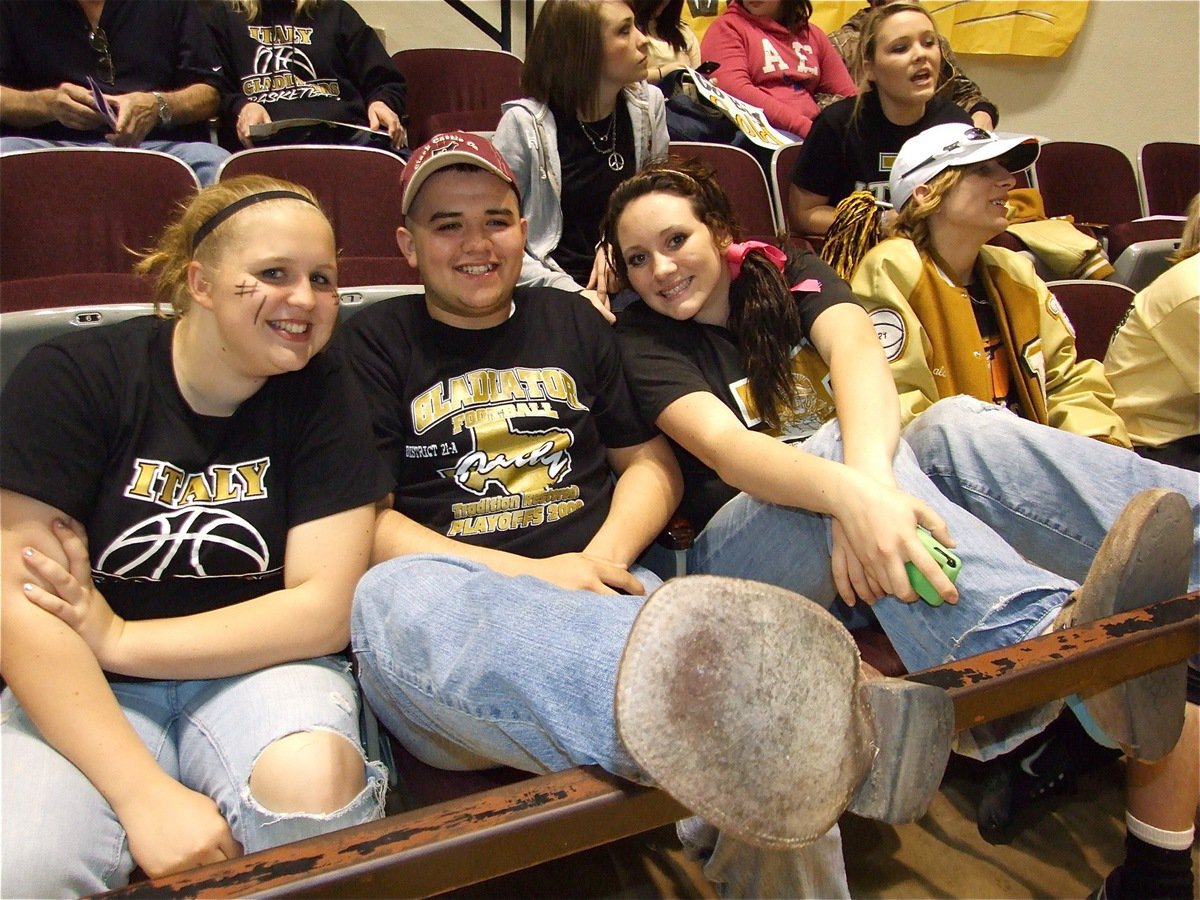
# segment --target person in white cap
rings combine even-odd
[[[1005,204],[1015,173],[1033,164],[1040,148],[1035,136],[993,134],[974,127],[952,124],[932,127],[904,144],[893,166],[889,187],[897,214],[893,234],[865,255],[850,284],[869,312],[889,360],[900,396],[905,441],[940,488],[995,528],[1022,523],[1023,537],[1007,530],[1012,542],[1033,562],[1064,545],[1057,525],[1073,510],[1091,507],[1102,494],[1137,482],[1170,486],[1186,495],[1197,518],[1196,478],[1183,470],[1145,460],[1132,453],[1114,455],[1077,436],[1129,448],[1127,429],[1113,409],[1113,392],[1098,361],[1077,359],[1072,326],[1051,292],[1022,255],[985,243],[1006,227]],[[1192,707],[1179,744],[1157,764],[1129,764],[1126,859],[1100,890],[1101,897],[1192,897],[1194,888],[1190,851],[1198,792],[1196,716]],[[1200,585],[1200,559],[1192,552],[1189,591]]]
[[[894,238],[881,242],[864,257],[850,283],[869,311],[884,344],[900,395],[904,424],[943,397],[965,394],[1010,408],[1027,419],[1127,447],[1131,445],[1124,424],[1112,408],[1113,392],[1098,361],[1077,359],[1072,325],[1027,258],[986,243],[1006,229],[1006,201],[1015,173],[1031,166],[1039,152],[1037,139],[1028,135],[995,135],[972,126],[950,124],[932,127],[903,144],[890,175],[890,191],[895,209]]]

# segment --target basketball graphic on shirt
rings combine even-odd
[[[904,348],[906,333],[904,322],[900,315],[894,310],[885,308],[874,310],[870,315],[876,333],[883,347],[887,360],[891,363],[901,356]]]
[[[158,580],[169,575],[199,577],[212,577],[263,573],[269,565],[269,551],[261,534],[243,518],[225,510],[210,508],[189,508],[159,514],[143,520],[117,536],[96,560],[97,571],[113,576]]]

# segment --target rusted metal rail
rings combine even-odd
[[[1073,694],[1092,694],[1137,676],[1183,660],[1196,652],[1200,639],[1200,592],[1194,592],[1129,612],[916,673],[905,677],[944,688],[954,701],[958,731]]]
[[[180,896],[284,896],[363,897],[427,896],[466,886],[661,826],[687,814],[686,810],[662,791],[633,785],[591,766],[545,775],[347,829],[161,879],[140,882],[103,896],[117,898]],[[957,728],[963,729],[1074,693],[1098,691],[1127,679],[1183,660],[1200,648],[1200,591],[1137,610],[907,676],[946,689],[955,702]]]

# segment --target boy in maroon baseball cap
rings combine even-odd
[[[674,454],[662,436],[641,417],[623,372],[614,331],[584,296],[544,286],[517,286],[527,233],[511,171],[490,143],[474,134],[440,134],[415,151],[404,173],[399,248],[421,275],[425,294],[392,298],[367,307],[347,322],[338,339],[373,412],[376,444],[398,487],[377,518],[370,570],[356,588],[351,637],[364,695],[389,731],[426,763],[456,769],[505,765],[542,772],[593,764],[632,780],[710,784],[695,810],[730,834],[714,877],[745,892],[750,884],[771,895],[847,896],[840,837],[835,825],[883,743],[859,700],[857,651],[844,629],[828,613],[794,594],[735,579],[681,579],[658,591],[662,580],[639,562],[682,498],[682,480]],[[750,628],[772,648],[786,648],[780,634],[805,641],[806,653],[781,652],[787,685],[821,684],[828,702],[797,705],[787,691],[765,690],[755,665],[718,669],[715,643],[688,664],[660,672],[663,648],[687,642],[673,614],[683,595],[710,604],[716,619]],[[944,692],[928,687],[931,713],[909,731],[931,761],[926,781],[882,775],[863,809],[925,807],[948,756],[952,713]],[[792,742],[827,735],[847,757],[829,765],[805,762],[805,776],[789,781],[750,761],[763,753],[786,760],[797,758]],[[708,692],[693,708],[734,711],[722,728],[701,730],[662,712],[701,685]],[[625,745],[632,733],[647,734],[667,761],[648,773]],[[731,664],[742,658],[736,628],[716,627]],[[764,629],[755,608],[765,604],[787,618],[787,625]],[[673,724],[699,738],[681,748]],[[795,850],[772,854],[749,845]]]
[[[509,184],[518,195],[518,205],[520,199],[514,176],[506,161],[489,141],[476,134],[461,132],[448,132],[436,135],[417,149],[410,158],[405,168],[401,183],[402,187],[401,214],[407,216],[412,203],[425,181],[433,174],[449,166],[456,165],[473,166],[491,173]]]

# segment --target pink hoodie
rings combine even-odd
[[[736,0],[730,0],[727,10],[709,27],[702,40],[702,59],[721,63],[714,77],[720,88],[743,101],[762,108],[768,120],[776,127],[806,137],[819,110],[813,95],[823,93],[848,96],[856,94],[855,86],[839,54],[821,29],[810,24],[793,31],[767,18],[754,16]]]

